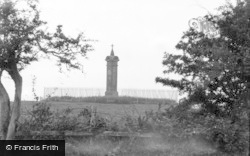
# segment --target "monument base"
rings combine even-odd
[[[116,91],[106,91],[105,94],[105,96],[116,97],[118,96],[118,92]]]

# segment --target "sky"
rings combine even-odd
[[[33,63],[21,72],[23,79],[23,91],[22,96],[23,100],[29,100],[33,98],[32,87],[33,85],[37,95],[43,97],[44,87],[85,88],[106,88],[106,63],[105,59],[107,55],[110,55],[112,43],[114,46],[114,53],[119,57],[118,68],[118,88],[141,89],[172,89],[155,83],[156,76],[178,78],[176,75],[163,75],[164,66],[162,64],[164,52],[172,53],[176,54],[181,52],[175,49],[175,45],[179,42],[183,33],[189,29],[188,21],[193,18],[206,15],[209,12],[214,14],[220,5],[225,4],[225,0],[151,0],[40,0],[39,7],[42,19],[48,22],[47,26],[49,30],[54,30],[57,25],[63,25],[63,29],[68,36],[75,36],[82,31],[88,39],[97,40],[92,43],[94,50],[87,54],[88,59],[81,59],[83,66],[83,70],[73,70],[60,73],[55,61],[48,59],[41,59],[37,62]],[[4,74],[2,80],[10,95],[13,100],[14,84],[8,75]],[[35,77],[35,85],[31,84]]]

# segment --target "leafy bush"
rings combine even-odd
[[[22,128],[26,128],[26,130],[31,130],[29,129],[36,130],[49,130],[51,126],[53,123],[54,118],[53,115],[53,111],[52,113],[50,104],[44,103],[36,103],[33,107],[31,111],[28,112],[29,118],[25,118],[25,123]]]
[[[72,111],[72,109],[68,108],[66,109],[65,109],[59,112],[54,113],[54,120],[53,127],[51,127],[51,130],[62,131],[69,130],[73,130],[73,131],[79,128],[80,122],[79,123],[79,118],[77,116],[73,116],[71,115]]]
[[[249,122],[247,114],[248,113],[243,111],[239,118],[236,121],[235,118],[225,117],[219,117],[212,114],[204,113],[202,109],[199,111],[192,111],[192,104],[188,103],[188,104],[184,102],[175,107],[171,107],[161,114],[163,116],[159,118],[161,122],[157,126],[171,125],[172,130],[169,131],[174,135],[180,138],[184,137],[189,138],[196,137],[196,136],[214,145],[220,151],[228,154],[239,155],[247,155],[249,152]]]
[[[30,132],[33,131],[43,132],[44,131],[62,131],[60,132],[69,131],[80,131],[93,132],[104,131],[106,128],[106,120],[99,116],[95,113],[94,114],[90,107],[89,109],[88,107],[83,110],[78,113],[80,114],[74,114],[72,113],[72,109],[68,108],[60,111],[52,111],[51,109],[51,105],[47,103],[43,102],[39,102],[35,104],[34,104],[31,111],[27,111],[27,114],[22,120],[19,124],[18,131],[19,131],[24,135],[30,135]]]

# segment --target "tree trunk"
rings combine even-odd
[[[20,75],[18,70],[16,64],[12,64],[11,69],[9,72],[9,73],[15,84],[15,93],[14,102],[12,108],[11,117],[10,122],[8,127],[8,131],[7,135],[6,140],[14,140],[19,118],[20,116],[21,101],[22,87],[22,79],[21,75]]]
[[[9,123],[10,111],[10,102],[8,94],[1,81],[1,78],[3,70],[1,70],[0,73],[0,140],[5,140],[6,138]]]

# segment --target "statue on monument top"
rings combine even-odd
[[[113,49],[114,45],[112,43],[111,48],[112,46],[111,53],[110,55],[106,57],[106,61],[119,61],[119,58],[118,57],[114,55],[114,50]]]

